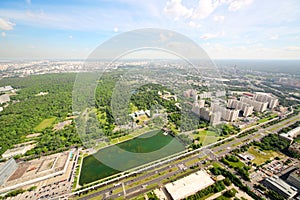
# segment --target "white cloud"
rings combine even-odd
[[[214,16],[213,20],[217,22],[223,23],[222,22],[224,21],[225,17],[226,16],[219,15],[215,15],[217,16]]]
[[[253,0],[235,0],[231,2],[228,9],[230,11],[237,11],[246,7],[252,4]]]
[[[70,38],[68,39],[73,39],[73,36],[71,35],[67,36]]]
[[[5,30],[12,30],[15,25],[14,23],[13,23],[8,20],[6,20],[2,18],[0,18],[0,29]]]
[[[211,33],[206,33],[199,37],[202,38],[200,39],[207,40],[219,37],[224,35],[226,33],[223,31],[221,32],[213,34]]]
[[[192,16],[192,18],[197,19],[204,19],[210,15],[220,4],[220,2],[219,1],[211,0],[199,0],[198,6],[194,12]]]
[[[279,38],[279,36],[277,35],[272,35],[270,38],[270,40],[275,40]]]
[[[174,20],[178,20],[181,17],[188,18],[192,16],[193,10],[194,9],[189,9],[182,4],[181,1],[182,0],[171,0],[167,2],[165,8],[164,7],[164,12],[174,17]]]
[[[118,32],[119,31],[118,27],[115,27],[114,30],[114,32]]]
[[[206,33],[204,34],[199,38],[206,40],[211,39],[218,37],[218,34]]]
[[[197,23],[193,22],[195,21],[191,21],[187,24],[191,27],[194,28],[200,28],[203,26],[201,24]]]
[[[290,51],[300,51],[300,46],[289,46],[285,48],[285,50]]]
[[[2,32],[1,35],[2,37],[6,37],[6,33],[4,32]]]

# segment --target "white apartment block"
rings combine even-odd
[[[268,102],[261,102],[253,100],[249,98],[243,97],[241,97],[240,101],[248,104],[252,106],[253,106],[253,110],[259,112],[263,112],[267,109],[268,105]]]
[[[268,102],[268,108],[273,109],[279,104],[278,98],[275,97],[270,94],[266,93],[257,92],[256,94],[255,92],[253,99],[260,102]]]
[[[226,121],[232,122],[237,120],[239,115],[239,110],[231,110],[216,104],[212,104],[211,109],[212,107],[212,112],[220,112],[221,114],[221,118]]]
[[[249,104],[233,99],[229,99],[227,105],[228,108],[234,108],[232,109],[242,110],[243,112],[243,116],[246,117],[247,117],[253,113],[253,111],[254,107]]]

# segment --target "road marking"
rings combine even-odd
[[[126,196],[126,192],[124,182],[122,182],[123,191],[124,195],[125,198]]]

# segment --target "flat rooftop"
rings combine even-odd
[[[166,184],[165,187],[171,196],[174,200],[179,200],[187,197],[213,184],[214,184],[214,182],[206,171],[202,170],[199,171],[181,179],[171,183]]]
[[[272,186],[277,188],[279,190],[284,194],[290,198],[296,195],[297,193],[297,189],[288,184],[284,181],[278,177],[276,176],[272,176],[274,177],[269,177],[265,179],[265,181],[272,185]]]

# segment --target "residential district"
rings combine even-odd
[[[185,146],[182,150],[167,156],[158,158],[123,171],[119,171],[95,180],[84,182],[82,176],[86,160],[89,156],[118,144],[129,142],[150,130],[150,121],[165,115],[169,116],[173,113],[163,113],[164,109],[157,110],[155,114],[152,108],[135,109],[127,115],[131,118],[130,123],[117,126],[113,129],[118,131],[129,126],[133,131],[128,134],[97,143],[96,146],[90,147],[75,145],[61,151],[41,154],[37,156],[28,156],[28,152],[36,149],[43,131],[37,128],[25,137],[24,141],[4,151],[1,156],[0,171],[0,194],[2,199],[111,199],[164,199],[168,200],[195,199],[300,199],[300,167],[299,163],[300,149],[300,92],[299,83],[295,84],[299,77],[293,76],[293,80],[286,81],[290,77],[289,73],[274,73],[242,69],[237,70],[235,66],[223,66],[219,69],[222,76],[223,89],[212,91],[198,89],[209,86],[212,82],[211,78],[200,82],[189,74],[187,80],[193,87],[184,91],[179,95],[164,89],[155,92],[158,98],[165,102],[170,102],[180,111],[184,105],[179,102],[180,95],[191,100],[189,110],[206,125],[189,130],[183,130],[179,134],[173,130],[168,118],[162,122],[164,138],[170,135],[176,138]],[[17,77],[22,78],[51,73],[76,73],[84,71],[79,61],[36,61],[32,62],[1,63],[1,77],[8,79]],[[0,116],[9,108],[18,105],[19,101],[15,97],[24,89],[12,84],[0,86]],[[73,124],[81,113],[73,113],[65,119],[51,124],[49,130],[54,133],[65,129]],[[33,96],[39,98],[49,95],[47,91],[37,91]],[[133,62],[130,66],[146,64],[144,62]],[[123,67],[128,64],[117,64],[113,67]]]

